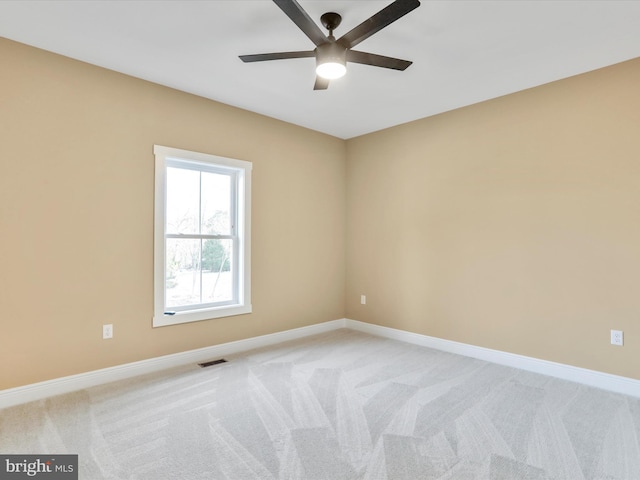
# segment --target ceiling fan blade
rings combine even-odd
[[[392,3],[341,37],[337,42],[349,49],[353,47],[367,38],[389,25],[416,8],[421,5],[419,0],[397,0]]]
[[[270,53],[260,54],[244,55],[238,56],[242,61],[246,63],[272,60],[289,59],[315,57],[315,51],[295,51],[293,52],[288,52]]]
[[[283,11],[305,34],[316,46],[326,43],[328,40],[324,33],[297,2],[296,0],[273,0]]]
[[[346,58],[348,62],[356,63],[398,70],[404,70],[410,66],[413,62],[405,60],[374,54],[357,51],[349,50],[348,49]]]
[[[314,86],[314,90],[325,90],[329,87],[330,80],[319,76],[316,76],[316,80]]]

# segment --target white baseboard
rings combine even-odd
[[[192,363],[197,363],[244,351],[276,344],[334,330],[345,327],[345,318],[304,327],[227,343],[144,360],[32,384],[0,391],[0,409],[94,386]]]
[[[347,328],[378,336],[483,360],[550,376],[640,398],[640,381],[624,377],[490,349],[371,324],[349,319],[341,319],[285,331],[154,358],[9,389],[0,391],[0,409],[102,384],[191,363],[196,363],[228,355],[343,328]]]
[[[408,343],[466,356],[549,376],[579,383],[610,391],[640,398],[640,381],[629,378],[572,366],[515,354],[428,336],[352,320],[346,319],[345,324],[346,328]]]

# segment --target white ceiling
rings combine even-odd
[[[0,36],[282,120],[345,139],[472,104],[640,56],[640,1],[599,0],[455,0],[441,1],[423,0],[420,7],[358,45],[357,50],[406,59],[415,63],[403,72],[349,63],[347,76],[332,83],[327,91],[313,91],[315,61],[311,58],[244,64],[237,55],[283,51],[312,50],[314,45],[272,1],[264,0],[154,1],[150,0],[26,1],[0,0]],[[392,0],[298,0],[317,24],[322,13],[333,10],[343,15],[343,22],[335,33],[337,38],[384,7]]]

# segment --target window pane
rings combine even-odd
[[[166,199],[166,233],[199,234],[200,186],[200,172],[192,170],[168,167],[166,175],[167,188]]]
[[[207,172],[202,172],[202,199],[201,203],[202,213],[202,233],[214,235],[231,235],[231,176],[227,175]]]
[[[188,305],[193,305],[201,303],[201,239],[166,239],[166,309]]]
[[[233,299],[233,286],[232,249],[233,241],[228,239],[222,240],[216,240],[210,239],[204,241],[203,246],[202,269],[202,303],[226,302]]]

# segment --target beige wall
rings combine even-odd
[[[344,317],[640,379],[640,134],[640,59],[369,135],[345,141],[21,45],[0,38],[0,309],[0,389],[307,325]],[[253,161],[253,314],[155,329],[150,326],[153,311],[153,143]],[[619,349],[608,344],[610,328],[625,330],[625,346]],[[115,338],[102,341],[101,325],[114,323]],[[367,294],[367,306],[359,305],[360,294]]]
[[[632,61],[348,141],[347,160],[347,317],[362,321],[640,379],[640,60]],[[625,347],[609,345],[609,330],[625,330]],[[367,294],[367,306],[359,305],[360,294]]]
[[[345,141],[21,45],[0,38],[0,310],[0,389],[341,318],[344,317]],[[153,231],[154,143],[253,161],[253,282],[253,314],[153,329]],[[114,323],[114,339],[101,340],[101,325]]]

